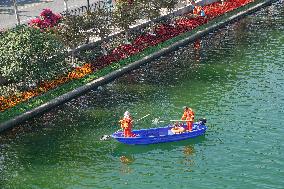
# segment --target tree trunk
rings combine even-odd
[[[7,79],[0,75],[0,86],[8,84],[9,82]]]
[[[13,0],[14,8],[14,12],[16,16],[18,26],[19,24],[20,26],[20,20],[18,12],[17,4],[16,0]]]
[[[101,51],[103,55],[107,55],[108,53],[106,47],[107,44],[106,43],[104,40],[104,38],[102,38],[100,39],[104,42],[101,43]]]
[[[76,48],[72,49],[71,57],[71,61],[72,67],[76,67],[75,60],[75,49]]]
[[[150,22],[150,34],[152,35],[156,35],[155,32],[154,23],[151,19]]]
[[[128,35],[129,37],[128,33],[128,29],[125,29],[125,37],[124,41],[125,39],[124,43],[127,44],[131,44],[128,39]]]

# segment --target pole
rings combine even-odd
[[[137,122],[149,116],[151,114],[148,114],[144,116],[137,120],[135,121]]]
[[[187,122],[189,120],[169,120],[172,122]]]
[[[68,2],[67,1],[69,0],[64,0],[65,10],[67,14],[68,11]]]
[[[90,4],[89,0],[87,0],[87,10],[90,11]]]
[[[16,16],[18,26],[19,24],[20,26],[20,20],[18,12],[17,4],[16,0],[13,0],[14,8],[14,13]]]

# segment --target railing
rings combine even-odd
[[[66,11],[64,11],[60,13],[62,16],[70,15],[79,16],[77,15],[82,15],[88,11],[94,12],[97,8],[105,9],[112,9],[113,7],[113,5],[112,0],[101,0],[94,3],[85,5],[77,8]],[[180,0],[179,3],[186,2],[185,0]]]
[[[82,15],[87,12],[89,11],[93,12],[94,11],[98,8],[107,9],[112,9],[113,7],[112,1],[110,0],[101,0],[92,4],[89,4],[85,6],[83,6],[73,9],[66,11],[64,11],[60,13],[62,16],[71,15],[76,15],[74,16]]]

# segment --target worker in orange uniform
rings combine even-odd
[[[204,17],[205,16],[205,12],[202,7],[203,6],[195,6],[193,10],[193,14],[197,16],[203,16]]]
[[[184,108],[184,112],[182,118],[180,119],[185,120],[186,120],[187,128],[186,130],[191,131],[192,131],[192,129],[194,121],[194,113],[192,109],[187,107],[186,105]]]
[[[132,129],[133,121],[129,112],[127,110],[124,114],[124,115],[123,119],[119,121],[121,125],[121,129],[122,128],[124,133],[124,137],[131,137],[133,136],[132,131]]]
[[[192,0],[191,3],[193,11],[193,14],[196,16],[200,16],[205,17],[205,15],[206,17],[205,12],[202,6],[198,6],[195,2],[196,1]]]

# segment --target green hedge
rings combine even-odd
[[[56,76],[65,72],[70,69],[70,65],[67,64],[63,56],[68,52],[64,52],[64,47],[62,43],[58,40],[52,32],[43,32],[39,29],[35,29],[35,28],[24,25],[20,25],[15,28],[5,31],[2,35],[0,39],[0,74],[9,81],[16,83],[23,83],[32,84],[39,83],[43,81],[52,79]]]

